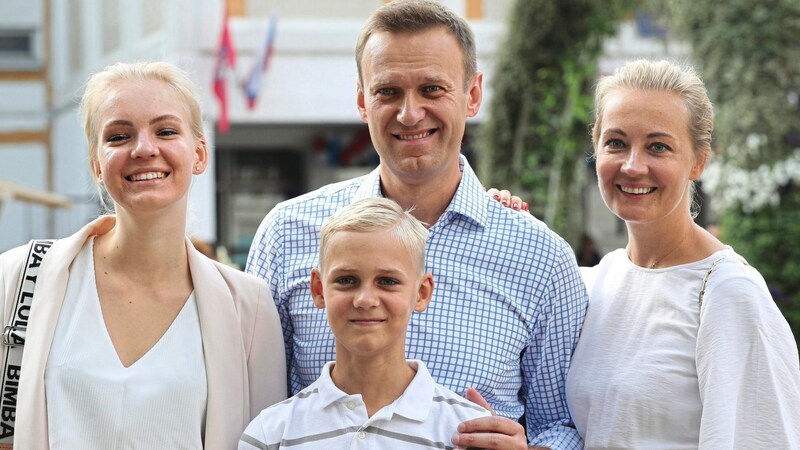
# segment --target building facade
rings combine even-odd
[[[235,66],[225,79],[231,128],[224,134],[216,130],[220,109],[212,89],[225,5],[221,0],[5,0],[0,3],[0,98],[7,100],[0,103],[0,178],[69,197],[74,207],[62,210],[19,202],[6,202],[0,213],[0,252],[34,238],[66,236],[102,212],[89,172],[85,137],[77,116],[77,102],[88,75],[116,61],[166,60],[187,70],[201,89],[207,136],[212,153],[209,170],[195,181],[190,200],[190,233],[203,240],[224,245],[241,264],[259,221],[277,202],[332,182],[370,171],[378,162],[365,125],[359,119],[355,103],[356,79],[354,48],[362,24],[384,0],[228,0],[230,31],[237,58]],[[491,91],[492,57],[502,41],[506,18],[514,0],[441,0],[468,19],[476,32],[479,69],[485,73],[484,111],[469,122],[464,148],[469,152],[469,138],[485,116]],[[624,22],[617,37],[609,41],[601,70],[607,73],[630,57],[685,54],[685,49],[663,38],[644,34],[634,20]],[[250,108],[243,87],[263,50],[270,23],[277,23],[270,64],[260,80],[257,101]],[[608,247],[615,246],[620,234],[601,202],[589,208],[589,231]],[[3,38],[15,33],[29,37]]]

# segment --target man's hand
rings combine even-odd
[[[452,443],[460,449],[473,448],[504,450],[528,450],[524,427],[517,422],[510,419],[497,416],[482,396],[473,388],[469,388],[466,393],[466,398],[491,412],[493,416],[469,420],[458,425],[458,432],[452,437]]]

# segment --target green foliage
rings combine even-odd
[[[591,123],[593,103],[592,88],[597,75],[596,63],[605,39],[614,33],[616,24],[623,11],[629,10],[635,0],[612,0],[601,2],[590,0],[517,0],[511,11],[507,38],[497,57],[492,84],[493,97],[489,108],[490,118],[482,125],[477,147],[480,153],[480,172],[487,185],[509,188],[516,194],[530,199],[529,203],[539,210],[534,213],[575,245],[583,226],[583,213],[579,186],[583,184],[586,156],[592,152],[587,124]]]
[[[691,44],[693,59],[706,80],[710,96],[716,107],[716,149],[738,167],[751,170],[765,163],[770,164],[783,160],[787,155],[786,136],[798,130],[798,109],[796,96],[800,87],[800,0],[728,0],[721,2],[686,0],[669,0],[669,8],[675,27]],[[761,145],[753,145],[754,136],[760,137]]]
[[[781,204],[777,207],[765,208],[754,213],[746,213],[739,208],[732,209],[724,214],[722,222],[723,238],[734,246],[735,250],[747,259],[749,263],[758,269],[767,281],[768,285],[774,290],[774,297],[792,327],[796,338],[800,337],[800,206],[800,186],[787,186],[781,194]]]
[[[666,3],[650,0],[655,7],[667,12],[672,26],[692,47],[693,60],[705,79],[716,114],[715,149],[722,159],[715,186],[711,196],[725,207],[722,216],[723,239],[729,243],[763,274],[769,285],[777,290],[776,300],[793,328],[796,338],[800,338],[800,182],[800,172],[797,168],[797,153],[800,149],[800,107],[798,103],[800,82],[800,0],[728,0],[721,2],[686,0],[670,0]]]

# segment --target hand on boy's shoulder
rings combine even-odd
[[[492,416],[479,418],[466,421],[459,425],[457,432],[452,439],[452,443],[459,448],[474,448],[504,450],[528,450],[527,442],[524,428],[519,423],[507,418],[496,416],[486,400],[473,388],[469,388],[465,395],[467,399],[491,412]]]

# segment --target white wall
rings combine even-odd
[[[48,215],[47,208],[17,201],[4,201],[0,210],[0,251],[22,244],[33,238],[47,237]],[[33,143],[27,144],[0,145],[0,179],[10,181],[34,189],[42,190],[46,189],[46,183],[44,170],[46,157],[46,148],[40,144]]]
[[[0,145],[0,180],[6,180],[31,188],[43,190],[47,187],[46,176],[47,146],[43,143],[22,139],[18,142],[13,142],[14,138],[27,133],[34,135],[47,130],[47,99],[45,82],[34,79],[0,81],[0,132],[10,138]],[[43,63],[43,2],[39,0],[1,0],[0,5],[0,30],[23,30],[32,31],[32,59],[12,59],[0,56],[0,71],[29,71],[35,76]],[[49,216],[47,208],[15,201],[5,200],[0,211],[0,251],[21,244],[34,237],[41,237],[48,232]]]
[[[0,81],[0,132],[29,131],[39,131],[47,128],[46,85],[40,81]]]
[[[48,114],[45,85],[36,82],[0,83],[0,126],[0,130],[34,130],[50,127],[54,169],[53,188],[59,193],[75,198],[82,206],[72,211],[55,213],[57,234],[64,235],[98,213],[91,197],[95,193],[86,166],[86,147],[81,126],[76,119],[76,103],[87,75],[113,62],[151,59],[168,60],[187,70],[200,87],[210,149],[214,148],[218,107],[212,91],[213,70],[221,24],[222,0],[143,0],[132,2],[121,0],[58,0],[49,2],[51,31],[48,69],[52,100]],[[274,57],[263,81],[256,109],[249,110],[239,84],[245,80],[262,46],[273,2],[263,3],[260,15],[232,18],[231,26],[238,59],[235,75],[227,83],[232,124],[309,125],[360,123],[355,105],[356,73],[354,50],[357,36],[365,19],[383,1],[361,0],[331,15],[317,13],[330,7],[328,0],[304,0],[303,4],[286,1],[278,27]],[[488,116],[494,55],[503,38],[505,13],[512,1],[484,2],[486,19],[472,22],[477,42],[479,69],[485,74],[483,111],[473,121],[480,122]],[[634,22],[624,24],[619,35],[606,44],[606,55],[601,62],[602,72],[608,72],[633,56],[684,55],[687,49],[671,41],[643,40],[637,37]],[[45,187],[44,145],[0,146],[0,178],[33,181],[33,187]],[[193,212],[191,230],[204,240],[216,239],[216,221],[214,173],[212,166],[193,186],[190,204]],[[0,26],[7,23],[43,25],[44,4],[42,0],[0,0]],[[22,243],[38,229],[10,223],[8,208],[0,218],[0,251],[11,241]],[[103,10],[115,1],[118,8],[119,46],[103,50]],[[464,11],[464,0],[445,0],[453,9]],[[85,63],[77,69],[70,67],[75,55]],[[79,48],[69,48],[75,36],[81,37]],[[80,28],[70,22],[79,14]],[[219,136],[226,144],[234,135]],[[155,29],[147,24],[155,19],[159,25]],[[307,6],[316,2],[325,3],[322,7]],[[70,8],[81,8],[75,14]]]
[[[359,123],[355,100],[357,74],[354,53],[357,37],[367,15],[363,18],[345,19],[283,18],[279,21],[273,57],[262,81],[257,104],[253,111],[247,108],[246,97],[240,86],[246,80],[262,46],[268,25],[268,18],[236,18],[231,21],[232,38],[237,52],[236,73],[229,77],[227,86],[229,103],[229,115],[232,123]],[[496,22],[481,21],[473,24],[478,48],[478,67],[490,80],[495,51],[503,31],[503,24]],[[201,88],[205,90],[204,104],[206,113],[215,119],[219,115],[218,104],[212,92],[214,55],[218,44],[218,38],[211,41],[204,39],[198,53],[205,56],[202,61],[195,61]],[[488,103],[491,93],[491,86],[485,82],[484,104]],[[218,22],[208,20],[209,29],[218,30]],[[480,114],[476,120],[483,120]]]

